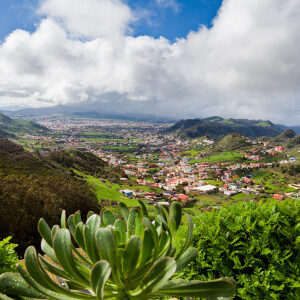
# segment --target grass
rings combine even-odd
[[[100,204],[102,200],[107,199],[107,200],[119,202],[120,201],[124,202],[127,206],[131,207],[137,205],[138,205],[138,201],[127,197],[118,190],[126,189],[132,189],[127,186],[125,186],[105,180],[99,179],[94,177],[90,175],[86,175],[76,170],[74,170],[74,172],[83,177],[88,183],[95,194]]]
[[[243,154],[239,154],[241,153],[227,151],[220,154],[219,154],[204,158],[195,160],[191,160],[190,163],[206,162],[210,162],[215,163],[224,161],[229,162],[239,161],[243,156]]]
[[[239,193],[237,194],[236,194],[230,197],[234,200],[245,200],[251,198],[251,195],[243,193]]]
[[[127,142],[123,139],[111,138],[98,137],[95,137],[91,138],[80,138],[83,140],[89,142],[93,142],[97,143],[109,141],[110,142]]]
[[[223,182],[214,180],[204,180],[206,183],[210,185],[221,186],[223,185]]]

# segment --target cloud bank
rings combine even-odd
[[[21,30],[11,32],[0,46],[0,106],[15,105],[28,105],[39,106],[76,103],[88,104],[108,103],[113,110],[123,109],[125,103],[130,110],[144,113],[177,117],[194,117],[214,115],[237,117],[270,119],[274,121],[298,125],[300,117],[300,2],[296,0],[246,0],[224,0],[211,28],[200,26],[198,31],[189,33],[185,39],[179,39],[173,43],[162,37],[158,39],[148,36],[132,36],[134,20],[138,17],[125,3],[119,0],[43,0],[37,12],[42,18],[35,32],[31,33]]]

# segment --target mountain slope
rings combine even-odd
[[[184,137],[193,138],[204,136],[209,136],[213,138],[218,138],[222,137],[231,133],[238,133],[248,137],[255,138],[262,136],[269,136],[271,137],[276,136],[282,132],[282,129],[277,126],[269,121],[258,120],[236,119],[228,118],[230,119],[224,119],[215,115],[214,117],[211,117],[203,119],[194,119],[182,120],[178,122],[169,128],[168,128],[167,132],[173,132],[178,134]]]
[[[0,130],[7,132],[11,134],[22,133],[34,133],[38,131],[42,131],[44,132],[48,130],[47,128],[43,126],[32,121],[25,120],[21,119],[13,119],[1,113],[0,114]]]
[[[51,225],[59,223],[61,210],[65,209],[68,215],[79,209],[84,217],[89,210],[99,211],[101,207],[87,182],[74,174],[73,169],[77,169],[86,174],[96,174],[100,177],[107,177],[118,178],[118,170],[112,169],[108,164],[92,154],[79,151],[66,151],[52,152],[52,155],[44,156],[26,151],[20,146],[8,140],[0,139],[0,239],[9,235],[13,235],[13,241],[20,245],[16,250],[21,254],[30,243],[40,248],[40,238],[36,228],[38,221],[41,217],[45,218]]]

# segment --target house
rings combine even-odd
[[[164,205],[169,206],[169,202],[158,202],[158,205]]]
[[[218,188],[216,186],[212,185],[203,185],[205,186],[194,187],[190,188],[190,192],[192,193],[196,193],[209,194],[218,190]]]
[[[189,198],[190,197],[184,194],[178,194],[177,197],[178,199],[184,202],[188,200]]]
[[[125,190],[120,190],[120,192],[128,197],[132,197],[133,195],[133,191],[128,189],[123,189]]]
[[[253,180],[248,177],[244,177],[243,180],[245,184],[252,185],[254,184]]]
[[[283,194],[275,194],[274,193],[273,198],[278,200],[282,200],[284,196]]]

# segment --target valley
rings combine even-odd
[[[100,174],[88,174],[75,173],[85,179],[97,196],[99,202],[106,200],[113,201],[119,201],[123,199],[132,199],[129,203],[136,203],[133,199],[143,199],[150,204],[162,202],[178,201],[195,213],[212,206],[217,206],[224,202],[253,199],[286,198],[298,198],[300,185],[299,166],[299,136],[292,131],[287,130],[276,137],[269,137],[249,138],[234,132],[221,138],[200,137],[191,139],[168,131],[173,124],[99,118],[95,117],[56,115],[35,116],[34,121],[48,131],[37,131],[33,133],[21,134],[16,133],[12,140],[31,152],[37,152],[41,155],[50,156],[65,150],[70,151],[82,151],[91,153],[100,158],[110,166],[119,170],[123,173],[123,177],[118,178],[119,184],[112,183],[112,176]],[[78,168],[76,164],[72,167],[77,172],[82,172]]]

